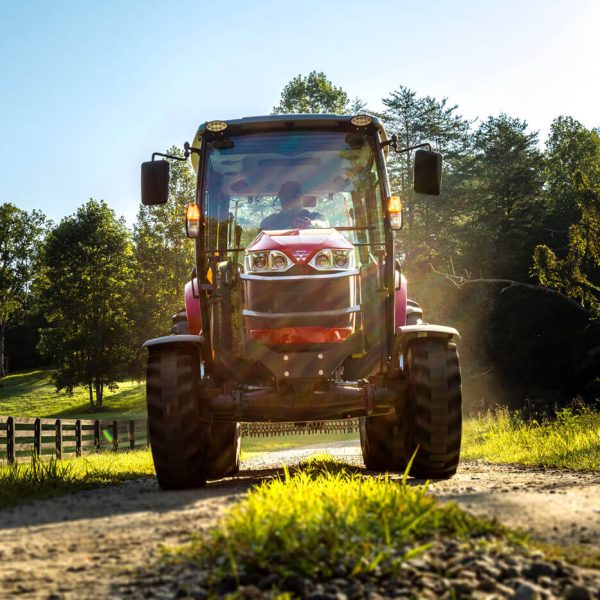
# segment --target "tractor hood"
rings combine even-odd
[[[353,250],[353,245],[341,235],[336,229],[330,228],[328,229],[302,229],[272,230],[262,231],[246,248],[247,252],[278,250],[283,252],[296,263],[307,264],[318,251],[326,248],[330,249]]]

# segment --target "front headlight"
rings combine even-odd
[[[353,250],[325,249],[318,252],[308,264],[318,270],[349,270],[354,268],[354,254]]]
[[[293,265],[292,261],[283,253],[274,249],[273,251],[255,252],[247,253],[245,257],[245,266],[247,272],[263,272],[276,271],[280,272],[285,271],[292,267]]]

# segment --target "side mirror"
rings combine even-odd
[[[168,161],[162,160],[157,161],[151,161],[142,163],[141,168],[141,192],[142,204],[146,206],[165,204],[168,200],[169,176],[169,165]]]
[[[415,152],[414,175],[414,192],[429,195],[439,195],[441,187],[442,163],[442,154],[435,152],[420,149]]]

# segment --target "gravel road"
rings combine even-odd
[[[262,455],[246,461],[238,477],[214,482],[201,490],[181,492],[161,492],[154,479],[133,480],[118,486],[88,491],[0,511],[0,597],[43,598],[47,599],[106,598],[135,593],[133,573],[138,567],[150,564],[158,544],[184,542],[194,530],[211,526],[226,507],[259,481],[273,476],[283,463],[290,465],[315,452],[326,451],[353,464],[363,465],[357,442],[338,442],[326,446],[313,446]],[[450,480],[431,484],[430,490],[442,500],[454,500],[470,512],[497,518],[507,525],[523,528],[540,540],[591,545],[600,549],[600,473],[586,474],[470,462],[462,464],[456,476]]]

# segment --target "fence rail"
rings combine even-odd
[[[72,420],[62,419],[7,417],[0,416],[0,460],[11,463],[30,459],[34,454],[41,459],[78,457],[107,450],[114,451],[131,450],[149,447],[148,419],[118,420],[88,420],[80,419]],[[295,434],[338,433],[352,433],[358,431],[358,419],[307,422],[303,424],[293,423],[242,423],[241,430],[242,436],[253,437],[266,437]]]
[[[147,419],[121,420],[86,420],[82,419],[72,420],[61,419],[6,417],[0,416],[0,460],[6,460],[11,463],[30,458],[34,454],[43,459],[52,457],[61,458],[80,456],[106,450],[118,451],[144,448],[148,447]]]

